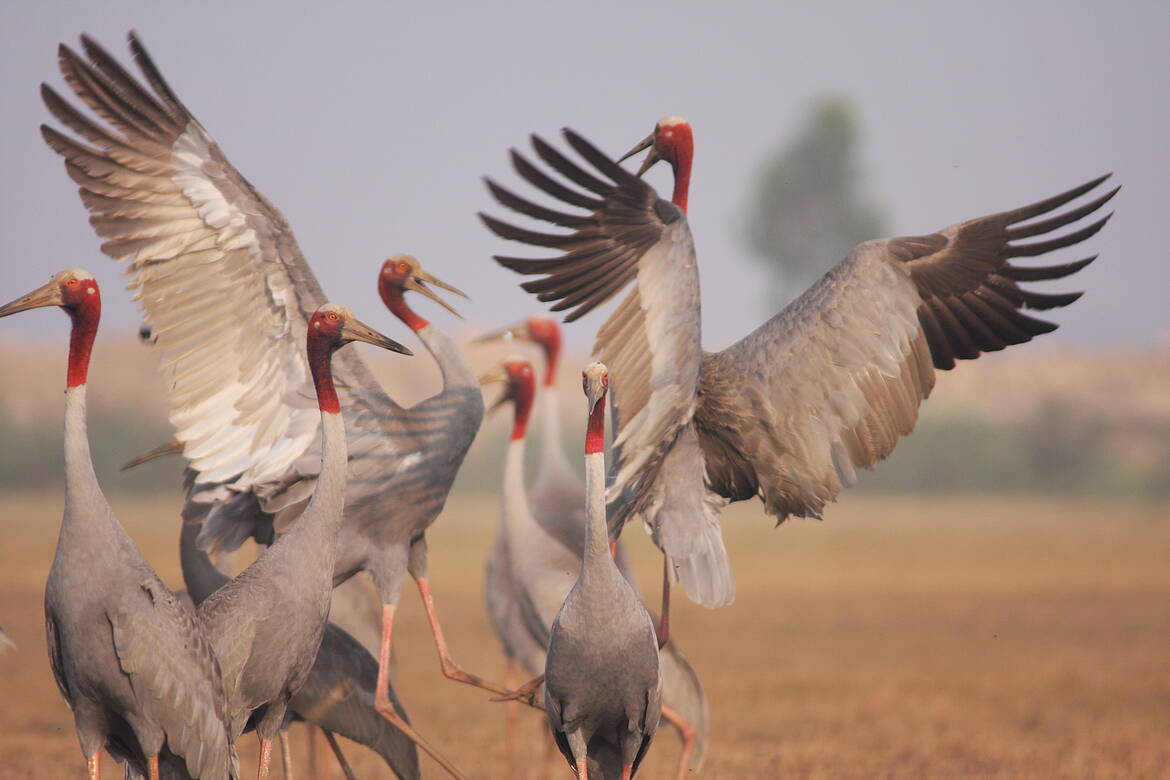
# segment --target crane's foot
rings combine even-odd
[[[424,738],[413,729],[397,712],[387,696],[380,692],[385,689],[379,688],[379,693],[375,701],[375,710],[393,726],[399,730],[442,767],[449,774],[457,780],[467,780],[466,776]]]
[[[679,761],[677,780],[684,780],[690,768],[690,761],[695,749],[697,741],[697,734],[694,727],[673,709],[663,705],[661,709],[662,716],[678,730],[683,741],[682,752]]]
[[[354,773],[333,733],[324,729],[320,729],[333,752],[344,775],[347,780],[357,780],[356,775]]]
[[[526,683],[521,687],[509,692],[505,695],[494,697],[490,701],[497,702],[523,702],[537,709],[543,709],[542,703],[538,702],[538,695],[545,678],[543,674]]]

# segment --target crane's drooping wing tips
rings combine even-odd
[[[613,184],[604,182],[593,176],[571,161],[534,133],[531,138],[534,149],[539,157],[554,169],[579,186],[603,197],[607,196],[613,188]]]
[[[135,31],[131,30],[128,34],[128,43],[135,61],[152,87],[168,105],[175,116],[188,118],[192,116],[164,78]]]
[[[136,698],[148,716],[164,730],[170,750],[184,758],[192,777],[228,777],[234,755],[227,727],[227,700],[218,662],[200,627],[193,611],[184,605],[156,578],[150,576],[138,588],[127,593],[115,612],[108,615],[120,666],[129,677]]]
[[[533,186],[552,197],[572,205],[592,211],[602,208],[603,202],[572,189],[553,179],[538,169],[514,148],[510,154],[513,166],[518,174]]]
[[[1108,216],[1054,238],[1050,233],[1093,215],[1114,197],[1116,188],[1069,210],[1058,210],[1102,184],[1101,178],[1028,206],[953,225],[932,235],[895,238],[865,243],[772,320],[729,349],[704,357],[699,408],[694,414],[713,491],[737,501],[759,494],[768,512],[782,520],[789,515],[819,516],[825,504],[854,481],[856,468],[870,468],[891,452],[899,439],[913,430],[919,405],[933,388],[935,370],[953,369],[956,359],[972,359],[1054,330],[1057,325],[1025,315],[1023,309],[1045,310],[1068,305],[1079,298],[1081,293],[1041,293],[1021,288],[1018,283],[1063,278],[1089,265],[1096,257],[1050,266],[1013,265],[1013,258],[1030,257],[1083,242],[1103,228]],[[1014,244],[1018,239],[1035,237],[1040,241]]]
[[[485,177],[484,181],[495,199],[503,205],[532,218],[549,222],[567,228],[578,229],[589,226],[589,218],[584,216],[567,214],[536,204],[513,193],[495,182],[489,178]]]
[[[641,180],[602,152],[580,135],[569,128],[564,128],[562,132],[568,143],[587,161],[620,186],[637,184]]]

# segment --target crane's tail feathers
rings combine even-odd
[[[643,514],[649,532],[658,546],[670,558],[672,580],[682,583],[690,600],[708,608],[715,608],[733,603],[735,595],[734,579],[721,531],[720,515],[728,500],[707,489],[702,455],[696,430],[687,425],[665,457]]]

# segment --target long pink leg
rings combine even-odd
[[[507,690],[502,687],[486,681],[480,677],[469,673],[452,659],[435,607],[432,593],[426,578],[419,576],[416,580],[436,646],[443,675],[449,679],[472,685],[505,697],[512,695],[512,691]]]
[[[284,780],[293,780],[291,748],[289,742],[287,731],[282,729],[278,734],[280,745],[282,769],[282,776]]]
[[[260,754],[258,766],[257,780],[264,780],[268,777],[271,758],[271,741],[260,736]]]
[[[160,780],[159,759],[157,754],[148,758],[148,772],[149,780]]]
[[[694,750],[697,738],[696,732],[693,726],[675,711],[664,705],[661,709],[662,717],[666,719],[680,731],[683,742],[682,752],[679,761],[678,780],[683,780],[688,772],[690,760]]]
[[[389,697],[389,674],[391,642],[395,605],[384,603],[378,673],[376,685],[375,708],[380,715],[397,728],[452,776],[461,780],[466,780],[465,776],[447,759],[398,715]]]
[[[87,758],[87,774],[88,780],[100,780],[101,776],[101,753],[100,751]]]
[[[588,780],[588,776],[587,759],[582,759],[577,762],[577,772],[578,780]]]
[[[623,765],[621,773],[621,780],[630,780],[632,773],[632,765]]]

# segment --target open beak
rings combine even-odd
[[[462,319],[462,315],[454,308],[442,299],[426,285],[432,285],[458,295],[467,299],[467,295],[457,288],[442,281],[420,268],[412,274],[406,285],[410,289],[418,292],[442,306]]]
[[[527,336],[527,329],[526,322],[522,321],[505,327],[494,330],[473,339],[471,343],[480,344],[487,343],[498,340],[522,339]]]
[[[59,282],[52,280],[39,288],[7,304],[0,308],[0,318],[35,308],[54,306],[61,306],[64,302],[61,295]]]
[[[403,355],[412,356],[413,352],[403,345],[385,336],[354,318],[346,320],[342,327],[341,336],[346,341],[362,341]]]
[[[621,162],[648,148],[650,150],[637,173],[638,176],[642,176],[656,163],[662,159],[658,152],[654,143],[656,130],[640,142],[617,161]]]

